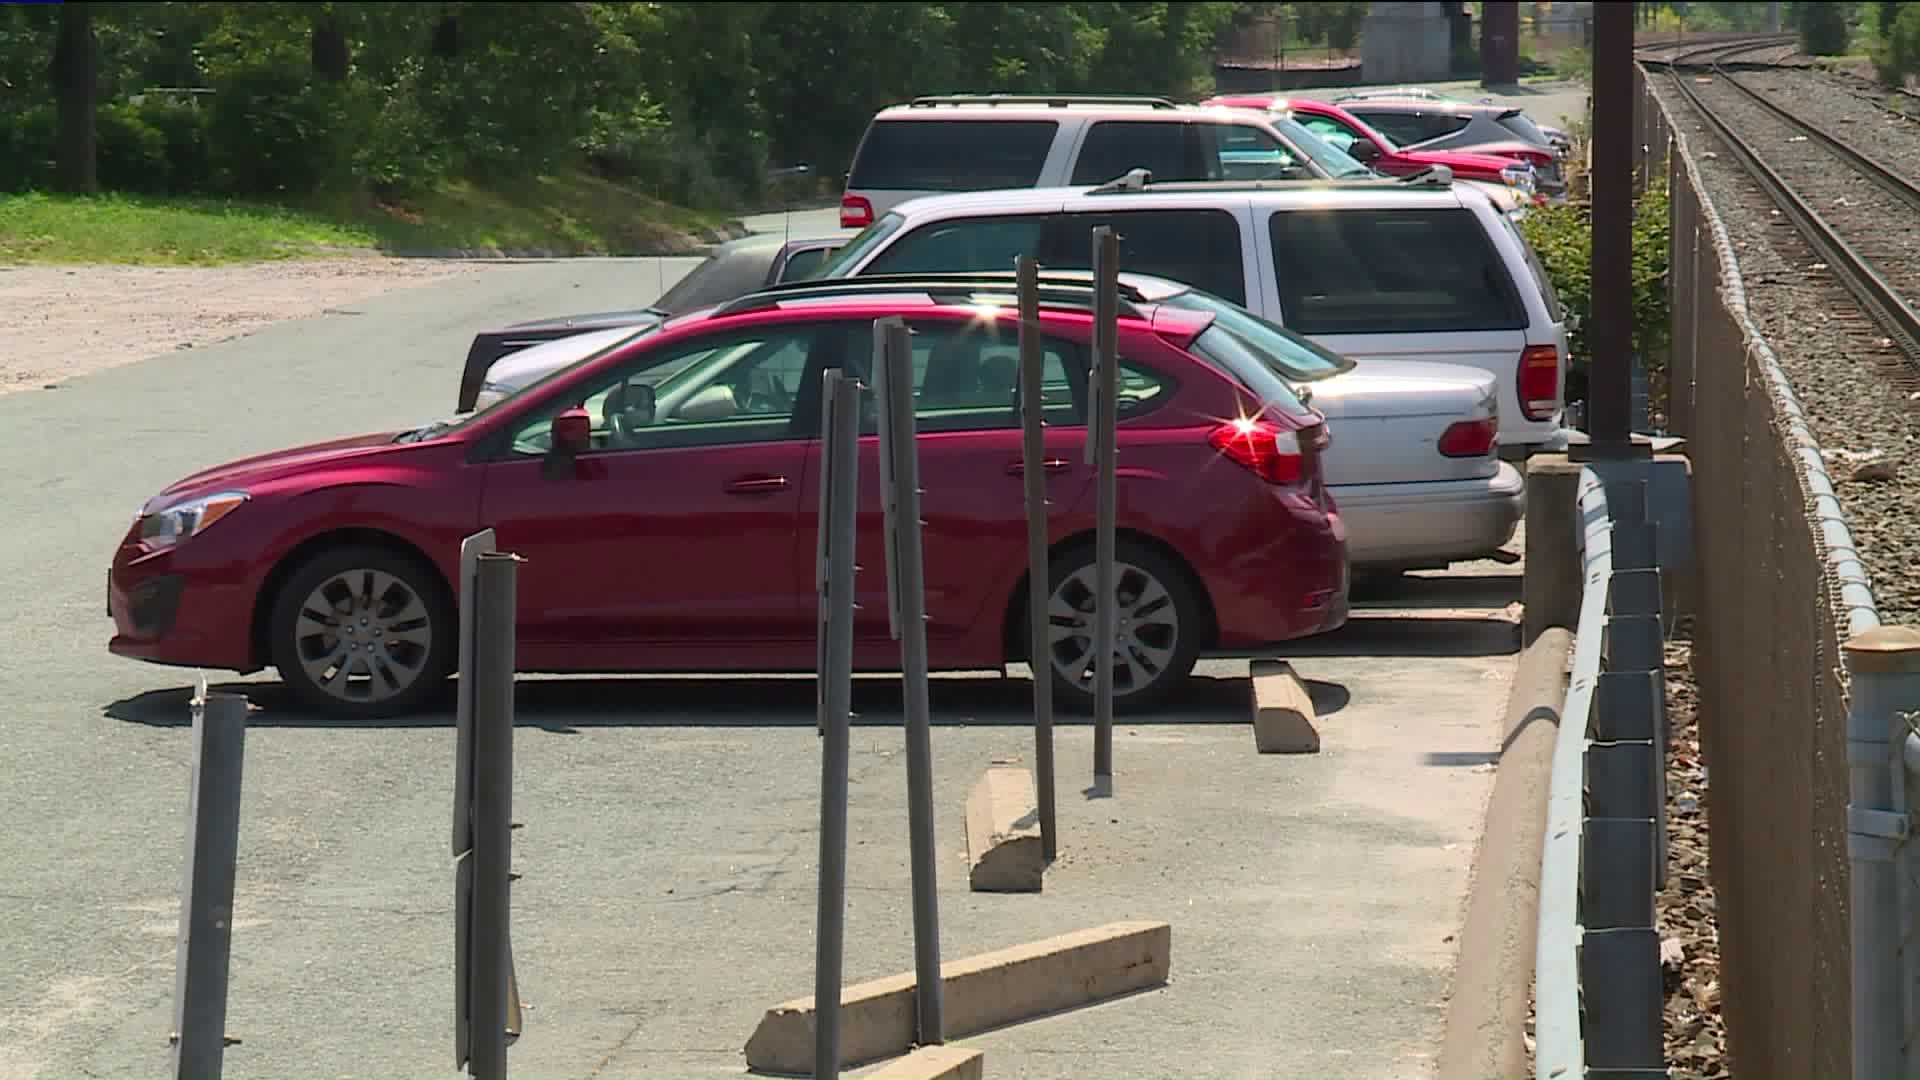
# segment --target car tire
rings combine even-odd
[[[1118,629],[1125,661],[1115,667],[1114,709],[1117,714],[1146,712],[1162,707],[1191,673],[1197,660],[1206,623],[1205,609],[1191,574],[1182,566],[1147,545],[1128,539],[1116,540],[1115,564],[1123,623]],[[1070,712],[1089,713],[1095,709],[1095,690],[1090,668],[1077,679],[1072,673],[1077,657],[1090,662],[1097,551],[1092,543],[1079,543],[1055,552],[1048,570],[1053,588],[1048,607],[1050,623],[1058,632],[1046,649],[1057,705]],[[1027,619],[1021,618],[1023,655],[1033,657]]]
[[[346,719],[370,720],[413,712],[441,687],[457,663],[458,629],[453,603],[439,574],[421,560],[380,546],[357,545],[325,551],[305,561],[286,579],[275,599],[269,625],[271,657],[300,709]]]

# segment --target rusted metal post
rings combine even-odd
[[[1592,102],[1593,120],[1591,318],[1589,334],[1592,356],[1587,414],[1594,457],[1629,457],[1632,451],[1630,423],[1632,296],[1631,234],[1633,213],[1636,95],[1633,37],[1633,4],[1613,3],[1594,5],[1595,39]]]
[[[1038,261],[1023,254],[1016,263],[1019,316],[1019,369],[1023,432],[1023,465],[1028,531],[1029,567],[1029,664],[1032,673],[1035,726],[1035,780],[1044,859],[1051,861],[1057,855],[1052,658],[1048,636],[1051,587],[1049,570],[1047,488],[1044,435],[1043,362],[1038,297]]]

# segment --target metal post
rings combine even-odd
[[[1893,769],[1902,768],[1906,731],[1895,727],[1897,714],[1920,710],[1920,632],[1908,627],[1879,627],[1851,637],[1844,645],[1844,657],[1852,688],[1847,720],[1850,785],[1847,818],[1851,880],[1852,1062],[1855,1077],[1907,1076],[1904,1057],[1902,950],[1896,947],[1904,935],[1898,900],[1899,854],[1908,833],[1909,811],[1896,804]]]
[[[1595,457],[1621,457],[1630,453],[1630,363],[1632,315],[1631,239],[1637,107],[1633,47],[1634,4],[1609,3],[1594,5],[1595,39],[1593,71],[1591,201],[1592,205],[1591,312],[1589,335],[1593,360],[1589,383],[1588,428]]]
[[[1096,538],[1096,585],[1094,645],[1095,669],[1095,715],[1094,790],[1101,795],[1112,794],[1113,668],[1117,618],[1117,588],[1115,568],[1116,471],[1117,467],[1116,434],[1117,391],[1118,236],[1109,225],[1092,229],[1092,258],[1096,285],[1095,346],[1089,389],[1094,403],[1089,449],[1096,474],[1097,495]]]
[[[1019,354],[1023,433],[1023,461],[1029,553],[1029,665],[1032,671],[1035,726],[1035,772],[1043,858],[1049,862],[1057,856],[1057,840],[1053,724],[1053,688],[1048,609],[1051,597],[1048,511],[1044,437],[1043,356],[1038,310],[1038,262],[1025,254],[1016,260],[1019,318]]]
[[[515,687],[517,556],[494,551],[477,555],[474,592],[473,805],[471,960],[471,1046],[468,1070],[474,1080],[504,1080],[513,988],[511,956],[509,947],[514,703]]]
[[[203,685],[193,704],[192,760],[182,883],[183,889],[177,945],[173,1056],[175,1080],[216,1080],[221,1075],[226,1041],[225,1027],[247,702],[240,694],[206,694]]]
[[[818,523],[821,555],[816,567],[821,655],[817,676],[819,687],[819,724],[823,737],[816,948],[814,1077],[825,1080],[838,1077],[840,1065],[840,1009],[843,975],[853,614],[858,487],[859,384],[835,368],[823,372],[821,478],[824,510]]]
[[[901,642],[908,781],[910,853],[914,925],[918,1044],[933,1045],[944,1042],[932,780],[923,557],[911,336],[905,322],[896,316],[874,322],[875,391],[878,396],[887,545],[893,633]]]
[[[470,850],[472,841],[472,738],[475,678],[474,658],[476,601],[473,592],[479,554],[494,550],[495,532],[490,528],[465,538],[460,545],[457,602],[459,630],[458,677],[456,685],[456,772],[451,854],[457,857]]]

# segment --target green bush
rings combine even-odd
[[[1907,76],[1920,73],[1920,3],[1901,5],[1891,29],[1874,51],[1874,62],[1881,81],[1891,87],[1903,87]]]
[[[148,95],[139,104],[138,117],[147,126],[160,134],[163,140],[169,193],[180,194],[204,191],[211,184],[213,173],[208,142],[208,110],[192,100],[168,95]]]
[[[1842,4],[1831,2],[1799,4],[1795,6],[1803,50],[1810,55],[1840,55],[1846,53],[1851,39],[1846,9]]]
[[[5,123],[0,125],[0,191],[15,193],[46,187],[51,182],[55,126],[54,109],[50,103],[28,107],[7,117]]]
[[[1592,318],[1591,272],[1592,230],[1590,209],[1585,204],[1567,204],[1533,208],[1521,223],[1521,230],[1542,261],[1564,308],[1578,323],[1570,335],[1569,400],[1584,397],[1592,359],[1588,336]],[[1668,199],[1663,184],[1654,184],[1641,196],[1636,208],[1632,239],[1633,307],[1632,349],[1642,356],[1652,381],[1659,385],[1665,369],[1670,333],[1670,311],[1667,280],[1669,257]]]
[[[216,82],[209,119],[209,148],[217,185],[236,193],[297,194],[339,187],[349,178],[354,129],[352,103],[343,87],[310,80],[303,71],[264,65],[235,69]]]
[[[428,189],[450,172],[454,155],[412,95],[386,95],[364,90],[351,97],[348,107],[360,134],[355,140],[351,158],[351,169],[354,179],[381,195],[412,194]]]
[[[165,135],[142,117],[139,104],[122,102],[97,108],[95,116],[96,147],[98,180],[104,190],[163,195],[170,190],[170,169]]]
[[[653,197],[675,205],[708,208],[732,205],[742,196],[741,185],[723,180],[710,147],[687,135],[684,128],[672,125],[662,111],[649,103],[622,115],[597,114],[592,132],[580,146],[597,172],[605,178],[634,182]]]

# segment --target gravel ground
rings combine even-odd
[[[490,262],[356,256],[214,267],[58,266],[0,267],[0,393],[57,386],[61,381],[165,353],[244,335],[280,320],[304,317],[392,290],[482,271]]]
[[[1890,98],[1887,91],[1869,94],[1848,78],[1812,69],[1742,72],[1738,77],[1743,84],[1764,94],[1790,112],[1818,122],[1859,151],[1879,161],[1909,179],[1920,178],[1920,121],[1890,111],[1881,104]]]
[[[1847,160],[1735,89],[1718,80],[1695,86],[1696,94],[1765,158],[1768,165],[1809,202],[1839,235],[1905,294],[1920,295],[1920,217],[1911,204],[1883,189]],[[1901,146],[1898,153],[1889,145],[1886,163],[1908,174],[1919,172],[1920,154]],[[1822,101],[1794,101],[1791,106],[1796,115],[1826,123]],[[1849,128],[1848,117],[1837,117],[1832,126],[1843,131]]]
[[[1661,933],[1664,982],[1666,1056],[1675,1080],[1721,1080],[1729,1076],[1726,1036],[1720,1009],[1719,954],[1715,900],[1709,865],[1707,803],[1708,777],[1699,742],[1696,715],[1697,693],[1690,665],[1690,628],[1683,623],[1666,646],[1667,694],[1670,742],[1667,764],[1669,868],[1668,885],[1657,897],[1657,920]]]
[[[1721,214],[1741,265],[1752,317],[1778,356],[1834,472],[1851,529],[1869,573],[1882,618],[1890,622],[1920,622],[1920,487],[1899,481],[1920,476],[1914,462],[1920,406],[1911,400],[1915,368],[1873,322],[1860,313],[1848,292],[1824,267],[1812,250],[1664,80],[1655,79],[1656,89],[1681,118],[1678,123],[1696,155],[1707,192]],[[1902,207],[1897,217],[1876,226],[1905,247],[1905,276],[1913,277],[1920,266],[1920,236],[1911,227],[1919,215]],[[1779,139],[1781,128],[1750,103],[1744,113],[1729,110],[1728,120],[1744,126],[1749,115],[1760,114],[1754,130],[1775,135],[1774,143],[1760,146],[1785,174],[1780,148],[1805,148]],[[1833,169],[1815,193],[1822,213],[1841,193]],[[1877,469],[1854,468],[1853,462],[1875,457]],[[1835,213],[1828,221],[1844,229]]]

